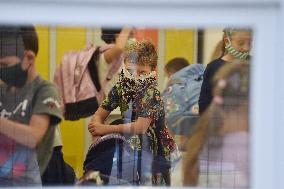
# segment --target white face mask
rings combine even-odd
[[[141,75],[137,77],[134,76],[130,73],[129,72],[126,68],[123,68],[122,70],[124,74],[125,77],[132,80],[136,82],[143,82],[147,79],[151,78],[155,78],[156,77],[156,73],[155,71],[151,71],[149,74],[145,75]]]

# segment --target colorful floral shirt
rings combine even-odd
[[[149,139],[150,149],[153,154],[155,158],[162,160],[170,161],[170,154],[175,150],[176,146],[175,142],[170,134],[168,129],[165,124],[165,115],[163,102],[161,98],[160,93],[154,86],[145,87],[144,90],[140,90],[135,93],[133,91],[132,94],[128,93],[128,98],[127,102],[124,102],[122,96],[123,92],[121,84],[118,82],[112,89],[102,104],[101,107],[108,111],[111,111],[115,109],[119,106],[122,112],[123,119],[129,119],[129,116],[126,116],[130,109],[132,112],[131,121],[134,121],[138,119],[138,117],[150,118],[152,121],[150,126],[146,132],[147,138]]]

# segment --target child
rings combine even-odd
[[[186,159],[184,165],[184,185],[190,186],[194,186],[220,188],[249,188],[249,122],[248,115],[249,77],[249,66],[244,64],[227,64],[220,69],[214,78],[215,84],[213,94],[213,100],[208,108],[201,117],[197,123],[195,131],[189,140],[188,145]]]
[[[217,71],[224,65],[227,63],[246,63],[250,57],[251,44],[252,34],[251,30],[243,28],[225,28],[223,32],[224,32],[223,39],[223,53],[221,57],[213,61],[208,64],[204,73],[203,81],[199,99],[199,114],[201,115],[206,109],[212,101],[212,90],[213,86],[212,83],[212,79]]]
[[[160,92],[156,88],[156,74],[155,70],[157,66],[157,53],[153,44],[148,41],[132,41],[126,46],[125,51],[124,67],[120,75],[119,82],[113,87],[108,96],[103,102],[99,109],[95,113],[89,126],[89,130],[93,137],[93,142],[95,142],[98,137],[111,133],[126,133],[143,136],[139,142],[142,147],[150,150],[153,155],[153,162],[141,162],[144,164],[152,164],[152,185],[159,185],[163,182],[170,186],[170,177],[169,170],[171,165],[170,156],[175,149],[176,145],[174,140],[170,135],[168,129],[165,125],[165,116],[163,102],[160,96]],[[104,122],[110,113],[112,111],[119,106],[120,108],[124,124],[112,125],[105,125]],[[148,142],[145,146],[144,144]],[[141,182],[143,185],[143,180]]]
[[[167,62],[164,68],[167,80],[166,80],[165,84],[166,86],[164,92],[165,94],[165,92],[170,90],[169,87],[169,85],[172,89],[171,83],[171,79],[173,75],[181,70],[186,67],[190,65],[186,58],[180,57],[176,57]],[[180,142],[182,145],[185,140],[185,137],[181,135],[180,138]],[[169,112],[174,109],[173,108],[172,106],[170,109],[169,107]],[[168,125],[168,126],[171,131],[171,126],[173,125]],[[166,100],[164,96],[164,102],[167,102],[167,98]],[[167,114],[167,108],[166,111],[166,119],[168,115]],[[172,133],[173,137],[178,137],[173,135],[175,134],[173,133]],[[166,104],[165,107],[167,107]],[[183,104],[178,104],[181,105]],[[180,117],[182,116],[181,114]],[[187,73],[186,75],[188,75]],[[176,105],[175,103],[174,105]],[[166,121],[167,123],[167,120]]]
[[[51,155],[53,138],[56,125],[60,123],[61,119],[60,102],[56,87],[52,84],[42,79],[37,72],[36,67],[36,58],[38,51],[38,39],[36,31],[33,26],[0,26],[0,78],[2,82],[0,86],[0,112],[1,116],[0,121],[0,186],[40,186],[41,182],[40,173],[43,172]]]
[[[175,58],[174,58],[167,62],[164,69],[165,69],[166,76],[169,78],[174,74],[180,70],[186,67],[191,64],[187,61],[188,60],[182,57],[177,57]]]

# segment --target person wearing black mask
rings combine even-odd
[[[40,174],[44,169],[48,162],[50,155],[54,135],[55,127],[61,120],[61,116],[59,96],[54,85],[42,79],[38,74],[36,70],[36,56],[38,52],[38,38],[34,26],[2,26],[0,28],[0,77],[1,81],[0,86],[0,158],[0,186],[34,186],[41,185],[41,179]]]

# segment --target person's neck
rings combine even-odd
[[[28,73],[28,77],[25,85],[33,81],[38,75],[38,74],[34,69],[33,71],[30,71],[29,75]]]
[[[227,55],[224,55],[221,59],[227,62],[233,62],[237,59],[236,58],[229,54],[225,54]]]
[[[246,60],[241,60],[236,58],[230,54],[225,54],[227,55],[224,55],[221,59],[227,62],[236,63],[246,64],[249,62]]]

